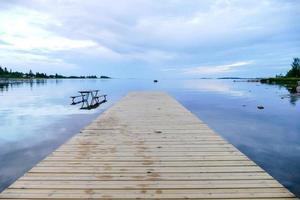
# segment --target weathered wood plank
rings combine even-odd
[[[54,180],[60,180],[64,181],[73,180],[98,181],[100,180],[107,181],[113,180],[116,181],[144,180],[182,180],[180,181],[189,180],[268,180],[273,179],[271,176],[264,172],[232,173],[227,172],[225,173],[162,173],[140,174],[115,174],[103,175],[95,174],[77,173],[75,177],[73,174],[64,174],[42,173],[28,173],[19,179],[20,180],[36,181],[43,180],[47,181]]]
[[[114,199],[112,198],[121,199],[133,199],[142,198],[153,199],[157,198],[180,199],[212,199],[219,198],[223,199],[228,198],[281,198],[295,197],[290,193],[285,190],[287,189],[279,188],[271,188],[241,189],[184,189],[180,190],[176,189],[170,189],[166,190],[158,189],[151,190],[144,188],[143,190],[142,188],[137,190],[113,190],[105,189],[107,190],[85,189],[65,189],[61,190],[45,189],[9,189],[3,192],[2,197],[5,198],[65,198],[74,199],[74,197],[78,199],[83,198],[93,198]]]

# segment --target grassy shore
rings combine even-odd
[[[296,84],[297,86],[297,82],[300,81],[300,78],[292,78],[280,77],[277,77],[273,78],[264,78],[260,80],[262,83],[277,84]]]
[[[268,84],[275,84],[280,85],[285,87],[292,93],[296,93],[296,88],[298,85],[299,80],[300,82],[300,78],[294,77],[296,78],[279,77],[276,77],[272,78],[264,78],[260,80],[261,83]]]

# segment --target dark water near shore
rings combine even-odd
[[[162,80],[155,84],[150,80],[127,79],[94,80],[43,80],[10,84],[0,84],[0,192],[43,158],[81,129],[102,112],[123,96],[129,91],[148,90],[161,90],[169,93],[217,132],[224,137],[293,192],[300,197],[300,101],[294,95],[291,99],[286,88],[273,85],[264,85],[259,83],[243,82],[234,82],[230,80]],[[108,96],[108,102],[93,110],[80,110],[80,105],[71,106],[70,96],[76,95],[78,90],[99,89]],[[258,104],[264,106],[262,110],[257,109]]]

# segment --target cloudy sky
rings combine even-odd
[[[295,0],[138,0],[0,0],[0,65],[6,66],[15,70],[26,71],[30,70],[51,73],[57,72],[68,75],[86,75],[90,74],[105,75],[116,77],[163,77],[167,78],[186,77],[217,77],[228,76],[257,77],[273,75],[285,72],[289,67],[293,57],[300,57],[300,0]]]

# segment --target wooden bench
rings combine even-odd
[[[80,103],[84,101],[84,96],[86,95],[78,95],[77,96],[73,96],[69,97],[72,98],[72,101],[71,105],[74,105]],[[75,102],[76,98],[78,98],[80,97],[83,99],[80,101]]]
[[[99,98],[103,97],[104,98],[102,102],[106,102],[108,100],[106,99],[107,95],[105,94],[103,95],[99,95],[94,97],[94,98],[98,104],[99,102],[100,104]]]
[[[107,101],[107,96],[106,94],[102,95],[98,95],[99,90],[90,90],[86,91],[79,91],[80,95],[74,96],[69,97],[72,98],[72,102],[71,105],[75,105],[79,103],[84,103],[86,102],[88,107],[91,104],[96,103],[103,103]],[[77,97],[78,98],[81,97],[81,101],[76,101]],[[88,102],[89,98],[90,95],[91,97],[91,101],[90,103]],[[99,99],[99,98],[103,97],[104,99],[100,102]]]

